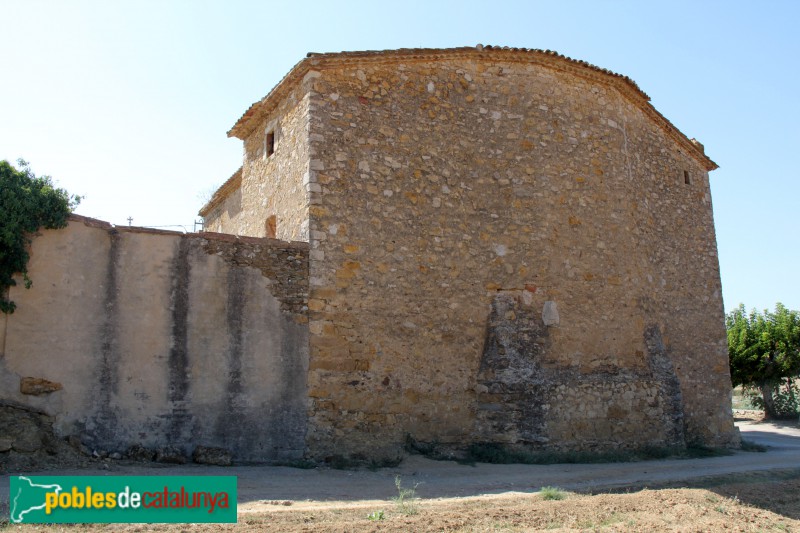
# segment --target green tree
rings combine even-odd
[[[766,310],[762,313],[752,310],[748,315],[743,304],[726,316],[727,333],[732,381],[734,385],[757,388],[760,392],[766,418],[773,418],[797,413],[797,408],[793,380],[800,372],[800,314],[778,303],[773,312]],[[784,398],[776,406],[776,394],[789,395],[788,405]],[[785,383],[785,391],[780,386]]]
[[[80,201],[80,197],[71,195],[64,190],[54,186],[49,176],[36,176],[30,169],[25,161],[20,159],[18,162],[19,170],[5,160],[0,161],[0,312],[11,314],[17,306],[8,297],[8,288],[17,284],[13,277],[15,273],[21,273],[27,289],[33,284],[27,274],[28,248],[33,234],[40,228],[52,229],[66,227],[68,217],[72,210]]]

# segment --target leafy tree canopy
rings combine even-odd
[[[28,250],[32,235],[40,228],[52,229],[65,227],[70,213],[80,201],[80,197],[68,194],[64,189],[56,188],[49,176],[36,176],[30,169],[25,161],[20,159],[18,163],[19,170],[5,160],[0,161],[0,311],[9,314],[13,312],[16,306],[8,297],[8,288],[15,285],[14,274],[21,273],[27,289],[33,284],[27,274]]]
[[[797,377],[800,372],[800,313],[788,309],[778,302],[773,313],[767,309],[761,313],[753,309],[748,315],[743,304],[726,316],[726,321],[732,384],[761,389],[765,413],[769,418],[777,415],[772,397],[780,382],[786,378],[793,378]]]

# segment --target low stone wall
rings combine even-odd
[[[61,436],[76,435],[92,449],[122,452],[134,443],[150,448],[174,445],[187,455],[198,445],[229,448],[236,460],[284,460],[303,456],[306,427],[306,378],[308,359],[307,293],[308,244],[206,233],[184,235],[178,233],[119,227],[75,216],[65,230],[47,230],[33,240],[29,270],[33,288],[12,287],[9,296],[19,304],[16,312],[5,319],[0,366],[0,399],[37,409],[54,417],[54,428]]]

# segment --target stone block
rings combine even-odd
[[[314,312],[321,311],[325,309],[326,304],[324,300],[316,299],[310,299],[308,302],[308,306],[309,310]]]
[[[125,457],[131,460],[138,461],[153,461],[156,456],[156,452],[145,447],[140,444],[134,444],[129,447],[125,454]]]
[[[558,326],[560,322],[560,318],[556,302],[554,301],[545,301],[542,312],[542,319],[545,326]]]
[[[232,462],[232,456],[230,451],[224,448],[216,447],[197,446],[192,453],[192,459],[195,463],[219,466],[231,466]]]
[[[189,461],[183,451],[178,447],[167,445],[168,446],[163,446],[157,449],[155,456],[155,461],[162,463],[181,464],[185,464]]]
[[[42,378],[24,377],[20,381],[20,391],[22,394],[39,396],[51,393],[62,389],[63,387],[61,383],[50,381]]]
[[[42,448],[43,443],[41,434],[37,431],[33,430],[31,431],[17,434],[13,440],[12,445],[13,450],[24,453],[32,453]]]

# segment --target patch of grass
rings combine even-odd
[[[381,521],[385,519],[384,511],[382,510],[377,510],[379,511],[374,511],[371,513],[367,515],[368,520],[373,521]]]
[[[397,507],[399,512],[408,515],[416,515],[419,511],[419,499],[415,492],[419,484],[420,483],[416,483],[410,488],[406,488],[402,487],[402,481],[400,476],[395,476],[395,486],[399,494],[391,499]]]
[[[550,486],[541,487],[539,494],[543,500],[562,500],[567,497],[567,493],[559,488]]]
[[[749,452],[767,452],[767,446],[761,445],[747,440],[741,439],[741,450]]]

